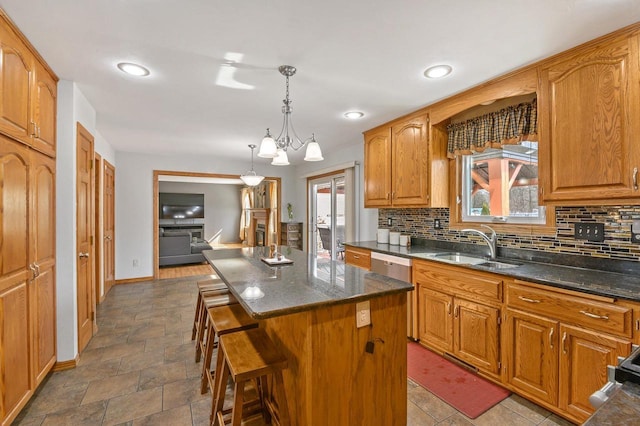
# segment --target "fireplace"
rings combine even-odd
[[[266,225],[263,223],[257,223],[255,233],[255,245],[258,246],[265,246],[266,230]]]

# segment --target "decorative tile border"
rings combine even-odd
[[[631,221],[640,219],[640,206],[591,206],[587,207],[556,207],[556,236],[547,236],[499,234],[498,247],[508,247],[613,259],[640,261],[640,244],[631,242]],[[474,242],[479,243],[477,238],[449,229],[449,208],[434,208],[432,209],[379,209],[378,218],[378,226],[386,229],[388,217],[392,219],[392,230],[408,234],[413,237],[454,242]],[[584,222],[603,223],[605,230],[605,241],[600,243],[574,239],[574,226],[575,222]],[[434,229],[434,219],[440,219],[441,229]]]

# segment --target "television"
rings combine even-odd
[[[159,193],[159,219],[200,219],[204,218],[204,194],[174,193]]]

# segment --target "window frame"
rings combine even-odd
[[[467,221],[463,220],[462,209],[462,156],[458,156],[449,160],[450,213],[449,224],[449,228],[453,230],[460,230],[471,227],[489,224],[496,232],[503,233],[529,235],[556,235],[555,218],[555,206],[544,204],[545,210],[545,218],[544,223],[536,224],[512,223],[506,223],[498,221]],[[539,174],[540,176],[542,167],[539,163]]]

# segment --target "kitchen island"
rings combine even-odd
[[[407,298],[405,293],[413,289],[412,284],[382,276],[362,269],[326,259],[319,259],[304,252],[286,247],[279,247],[285,257],[294,263],[286,265],[270,266],[260,259],[269,256],[268,248],[262,247],[208,251],[203,252],[206,258],[250,316],[258,320],[273,341],[288,358],[288,368],[283,372],[288,409],[293,425],[405,425],[407,418],[407,352],[406,344]],[[368,302],[370,311],[370,325],[358,328],[356,324],[356,305],[360,302]]]

